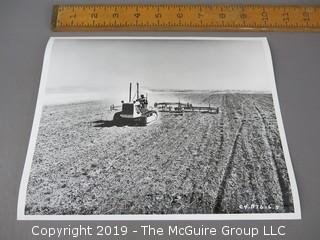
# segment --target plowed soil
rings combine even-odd
[[[26,214],[150,214],[241,213],[293,212],[292,195],[271,95],[267,94],[215,94],[207,93],[177,93],[181,99],[187,99],[194,104],[207,103],[220,108],[220,114],[196,113],[187,113],[180,115],[169,113],[161,113],[158,121],[146,127],[116,126],[110,121],[112,114],[109,110],[109,104],[104,102],[92,102],[44,107],[27,191]]]

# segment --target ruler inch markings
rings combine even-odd
[[[235,4],[227,5],[219,4],[215,5],[205,4],[120,4],[92,4],[88,5],[84,4],[79,4],[69,5],[54,5],[51,22],[53,31],[161,31],[267,31],[292,31],[315,32],[320,31],[320,5],[247,5]]]

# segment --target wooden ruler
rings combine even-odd
[[[53,10],[52,25],[53,31],[320,31],[320,5],[313,6],[295,5],[56,5]]]

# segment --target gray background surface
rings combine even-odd
[[[156,221],[151,223],[164,227],[173,224],[213,225],[217,227],[228,224],[234,226],[270,226],[287,225],[286,236],[282,237],[260,237],[255,239],[319,239],[319,220],[320,209],[319,205],[320,193],[320,161],[318,156],[319,146],[320,98],[319,94],[320,82],[320,33],[93,33],[53,33],[50,29],[50,24],[52,5],[62,3],[72,3],[77,1],[11,0],[0,0],[0,11],[0,236],[0,240],[31,239],[46,239],[44,238],[33,238],[31,234],[31,227],[36,224],[43,226],[57,226],[85,224],[125,224],[130,227],[148,223],[146,222],[92,222],[16,221],[16,211],[19,187],[22,172],[35,108],[44,52],[47,41],[50,36],[83,36],[87,35],[106,36],[196,36],[217,36],[238,37],[267,36],[271,48],[281,109],[289,147],[298,185],[302,211],[302,220],[282,221],[236,221],[164,222]],[[320,4],[318,0],[310,1],[263,1],[266,3],[295,3]],[[141,239],[141,234],[129,234],[126,239]],[[219,239],[245,239],[234,237],[219,237]],[[219,1],[226,3],[239,3],[242,1]],[[217,1],[200,1],[204,3],[220,3]],[[247,3],[262,2],[262,1],[246,1]],[[142,2],[128,0],[127,3]],[[181,3],[186,1],[175,1]],[[91,1],[82,1],[87,3]]]

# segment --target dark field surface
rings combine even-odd
[[[186,113],[182,116],[169,113],[161,113],[158,121],[146,127],[115,127],[110,120],[113,116],[109,111],[109,103],[101,102],[92,102],[44,107],[28,186],[25,213],[50,215],[63,214],[155,214],[242,213],[294,212],[292,195],[271,95],[267,94],[215,94],[207,93],[173,93],[195,104],[209,103],[220,108],[220,114]]]

